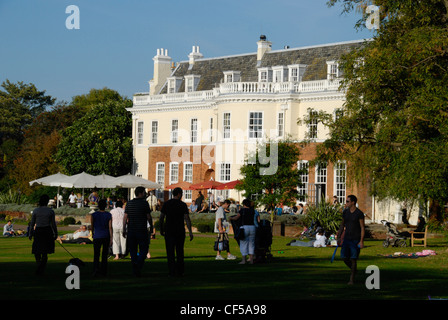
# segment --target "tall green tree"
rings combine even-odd
[[[37,89],[34,84],[26,84],[22,82],[13,83],[7,80],[1,84],[2,90],[0,90],[0,190],[10,185],[13,181],[8,178],[8,172],[13,168],[13,162],[17,155],[24,138],[24,133],[35,118],[41,113],[54,104],[56,99]]]
[[[333,0],[328,2],[331,7],[341,2],[344,12],[351,12],[357,8],[363,8],[370,3],[379,7],[380,13],[379,29],[375,30],[372,39],[365,42],[364,46],[342,57],[340,64],[343,69],[344,78],[341,89],[346,92],[346,100],[343,111],[343,116],[335,119],[330,115],[319,114],[315,116],[329,128],[329,137],[318,149],[319,160],[334,161],[344,159],[350,162],[349,172],[358,181],[362,182],[371,178],[372,193],[381,198],[392,198],[400,200],[419,199],[427,200],[431,199],[445,203],[448,199],[448,147],[448,1],[436,0],[414,1],[390,0],[365,1],[355,0]],[[365,12],[356,27],[363,28],[369,15]]]
[[[270,209],[274,208],[276,204],[282,203],[289,206],[295,205],[296,200],[299,196],[298,187],[302,186],[301,175],[305,173],[304,169],[298,170],[297,163],[300,159],[300,152],[299,145],[289,139],[285,139],[278,141],[266,141],[258,145],[255,151],[247,155],[244,164],[240,169],[241,174],[243,177],[240,184],[236,185],[236,189],[244,191],[243,195],[256,203]]]
[[[90,111],[63,132],[63,136],[57,152],[56,159],[63,167],[66,173],[71,175],[80,173],[84,171],[95,175],[103,173],[115,176],[122,175],[130,172],[132,165],[132,127],[131,114],[125,109],[133,106],[131,100],[115,101],[110,100],[93,106]]]

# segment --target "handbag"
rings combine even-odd
[[[217,251],[228,251],[229,249],[229,241],[227,233],[220,233],[217,237],[214,244],[214,250]]]
[[[235,236],[234,236],[236,240],[241,241],[239,240],[244,240],[245,236],[244,221],[243,219],[244,215],[244,210],[240,210],[241,215],[240,220],[241,218],[241,226],[239,226],[235,232]]]
[[[244,240],[245,236],[245,230],[243,226],[240,226],[236,231],[235,235],[235,239],[238,240]]]

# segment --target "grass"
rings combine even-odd
[[[383,256],[399,251],[409,253],[421,251],[423,247],[405,248],[383,248],[381,240],[367,240],[358,263],[357,283],[352,286],[347,286],[349,271],[339,257],[339,249],[334,263],[329,262],[335,248],[314,248],[285,246],[292,238],[274,237],[271,251],[274,257],[269,263],[250,265],[239,265],[238,261],[215,261],[213,248],[214,234],[196,235],[192,243],[187,239],[185,245],[186,267],[185,276],[181,278],[168,278],[167,273],[166,257],[163,238],[159,235],[151,243],[150,248],[152,259],[146,260],[142,278],[134,278],[131,273],[130,257],[116,261],[110,259],[108,263],[109,275],[104,278],[92,278],[93,245],[63,244],[73,255],[83,260],[86,264],[81,270],[80,290],[66,290],[65,282],[68,275],[64,271],[71,256],[57,243],[54,255],[50,255],[45,276],[39,277],[34,276],[35,259],[31,254],[31,241],[27,238],[0,238],[0,289],[2,300],[89,300],[93,299],[124,300],[224,300],[275,300],[340,300],[344,299],[361,300],[428,300],[428,297],[448,298],[446,286],[448,282],[448,242],[446,238],[429,239],[428,249],[435,250],[438,255],[414,259],[408,258],[388,258]],[[380,289],[368,290],[365,285],[366,278],[370,275],[364,272],[369,265],[377,265],[380,271]],[[239,249],[235,241],[231,238],[231,251],[240,259]]]

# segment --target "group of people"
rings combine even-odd
[[[140,276],[145,260],[148,256],[150,240],[154,230],[150,206],[145,188],[138,186],[135,190],[135,198],[129,201],[123,210],[122,203],[117,202],[115,209],[106,212],[107,202],[104,198],[98,201],[98,210],[91,214],[91,230],[93,237],[94,258],[93,263],[94,276],[107,274],[107,262],[109,254],[109,249],[115,242],[117,252],[123,252],[128,248],[131,259],[132,271],[135,276]],[[189,216],[190,210],[182,199],[183,192],[181,188],[175,188],[172,193],[173,197],[164,203],[160,210],[160,234],[164,237],[167,256],[168,272],[170,276],[182,276],[184,272],[184,245],[186,237],[185,224],[188,230],[190,242],[193,240],[191,221]],[[250,200],[245,199],[240,210],[229,199],[221,202],[216,212],[215,231],[220,234],[227,234],[229,227],[229,221],[238,221],[237,227],[244,229],[244,238],[239,241],[242,258],[241,264],[254,263],[256,226],[260,222],[258,213]],[[348,195],[345,208],[342,214],[342,222],[337,235],[338,244],[341,248],[341,256],[351,271],[349,284],[353,284],[354,279],[357,269],[357,261],[360,251],[364,246],[364,213],[356,206],[357,198],[353,195]],[[48,206],[49,196],[44,194],[40,199],[38,208],[33,211],[30,226],[29,239],[34,238],[32,249],[37,265],[36,274],[42,274],[48,261],[48,254],[54,253],[55,245],[58,235],[54,211]],[[232,260],[236,258],[227,247],[227,258]],[[220,250],[215,259],[223,260]]]

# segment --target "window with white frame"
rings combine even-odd
[[[220,181],[223,182],[229,182],[231,178],[231,164],[229,163],[221,163],[220,166]]]
[[[183,178],[184,181],[191,183],[193,182],[193,163],[189,162],[186,162],[185,164],[184,162]],[[184,200],[188,202],[190,202],[192,199],[192,190],[184,190]]]
[[[191,143],[195,143],[198,142],[198,119],[196,118],[192,118],[194,119],[191,119],[190,133],[191,139]]]
[[[334,169],[334,179],[335,183],[334,187],[335,193],[340,204],[341,203],[345,203],[346,193],[346,162],[344,161],[339,161],[335,164]]]
[[[283,137],[284,135],[284,112],[279,112],[277,116],[277,133],[278,137]]]
[[[286,67],[282,66],[275,66],[277,67],[272,67],[273,77],[273,82],[282,82],[287,80],[288,78],[288,70]]]
[[[170,163],[170,167],[169,178],[170,184],[173,184],[178,183],[179,169],[179,164],[176,162],[172,162]]]
[[[151,130],[151,143],[153,144],[157,144],[158,136],[158,121],[152,121]]]
[[[314,110],[310,110],[309,113],[310,119],[308,123],[309,137],[309,138],[313,139],[317,138],[318,132],[318,121],[316,118],[318,112]]]
[[[240,72],[238,71],[224,71],[224,82],[227,83],[236,82],[240,81]]]
[[[290,71],[290,75],[289,79],[291,82],[295,82],[299,81],[298,69],[296,66],[295,68],[291,68]]]
[[[296,64],[294,65],[289,65],[288,68],[289,75],[288,76],[290,82],[298,82],[302,81],[302,78],[304,73],[306,69],[306,65],[304,64]]]
[[[186,75],[185,78],[185,92],[191,92],[196,91],[196,89],[200,79],[200,76],[198,75]]]
[[[156,182],[161,185],[162,185],[162,189],[164,187],[165,183],[165,163],[163,162],[160,162],[156,163]]]
[[[263,113],[261,112],[250,112],[249,115],[249,138],[255,139],[256,138],[262,138],[263,122]]]
[[[193,181],[193,163],[189,162],[185,162],[187,163],[184,163],[184,175],[183,180],[187,182],[192,183]]]
[[[309,164],[307,160],[300,160],[302,161],[298,161],[297,166],[298,170],[303,172],[300,175],[300,181],[302,182],[302,186],[298,186],[298,200],[303,202],[306,201],[307,194],[308,190],[309,176]]]
[[[178,119],[173,119],[171,123],[171,143],[178,143]]]
[[[168,85],[167,92],[170,93],[174,93],[178,92],[180,86],[182,82],[182,78],[180,77],[170,77],[168,78],[167,79]]]
[[[328,80],[332,80],[337,78],[340,77],[339,66],[337,62],[335,61],[327,61],[327,78]]]
[[[259,68],[258,71],[258,81],[261,82],[271,82],[272,80],[272,69],[264,67],[265,68]]]
[[[316,180],[315,178],[316,184],[326,184],[327,180],[327,164],[324,162],[320,162],[316,164]]]
[[[139,121],[137,124],[137,144],[143,144],[144,125],[144,123],[143,121]]]
[[[191,202],[192,200],[192,190],[183,190],[183,196],[185,201],[187,202]]]
[[[229,139],[231,134],[230,132],[231,126],[231,114],[229,113],[224,113],[223,116],[223,139]]]

